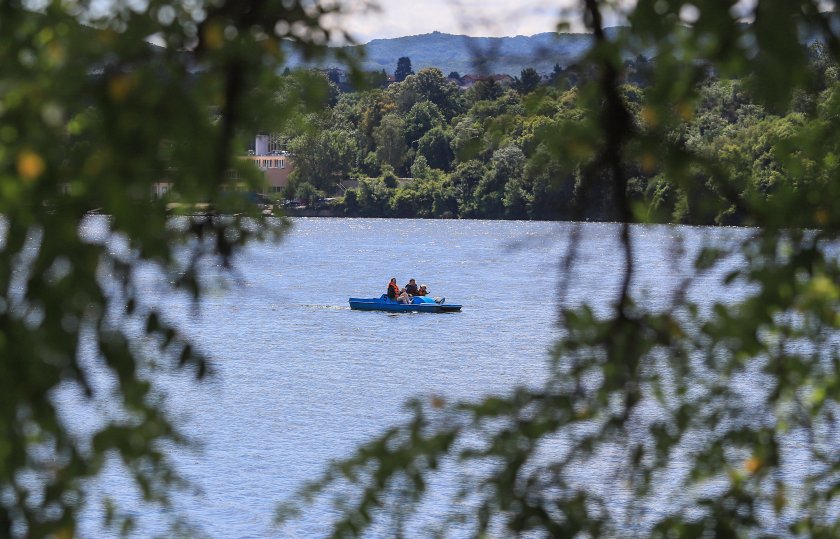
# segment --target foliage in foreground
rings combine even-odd
[[[724,78],[742,79],[765,110],[784,111],[815,84],[802,34],[818,34],[834,63],[840,56],[832,19],[810,0],[758,0],[750,11],[755,24],[741,25],[731,1],[639,0],[630,17],[632,25],[625,37],[610,41],[602,30],[601,8],[608,2],[582,2],[596,41],[587,58],[595,76],[579,90],[583,121],[555,126],[541,138],[554,158],[580,167],[578,197],[607,192],[606,206],[622,223],[623,282],[607,313],[597,313],[589,306],[563,306],[547,382],[539,389],[523,388],[475,403],[448,403],[439,398],[411,405],[412,418],[365,445],[300,493],[307,500],[339,500],[334,536],[359,536],[374,523],[394,527],[395,536],[415,533],[409,513],[425,499],[442,495],[434,490],[438,470],[461,486],[446,510],[450,520],[437,529],[480,537],[530,532],[539,537],[747,537],[770,536],[834,537],[840,534],[840,424],[838,400],[840,393],[840,267],[836,257],[840,215],[836,207],[840,178],[837,174],[840,111],[833,87],[820,102],[819,116],[789,117],[783,122],[755,123],[753,140],[776,140],[749,148],[759,155],[771,152],[784,169],[768,170],[768,184],[744,186],[751,173],[739,147],[723,143],[711,153],[698,152],[687,130],[698,104],[697,82],[709,64]],[[693,274],[663,309],[647,308],[634,285],[634,248],[629,223],[638,217],[629,187],[632,171],[654,167],[685,194],[684,204],[704,212],[725,207],[756,227],[734,245],[709,245],[696,255]],[[641,130],[620,90],[621,46],[656,51],[641,117],[648,119]],[[694,278],[715,276],[715,287],[735,293],[706,309],[687,293]],[[580,239],[573,236],[563,271],[573,275]],[[295,503],[282,507],[281,520],[294,515]]]
[[[243,135],[251,136],[262,119],[279,125],[295,111],[317,108],[327,98],[326,87],[300,77],[301,95],[285,104],[274,99],[275,75],[289,47],[309,56],[323,52],[328,35],[320,26],[321,17],[339,6],[307,2],[151,2],[0,2],[0,385],[0,537],[73,537],[79,510],[85,505],[84,483],[108,465],[123,466],[145,500],[166,502],[171,488],[180,484],[163,447],[185,442],[164,411],[163,398],[155,381],[160,371],[185,370],[201,377],[208,371],[207,359],[138,292],[138,270],[155,266],[173,283],[171,293],[198,298],[203,288],[200,266],[209,263],[227,267],[247,240],[278,238],[286,223],[251,216],[240,198],[225,192],[229,171],[237,169],[245,182],[257,182],[256,171],[236,161]],[[123,509],[109,504],[102,512],[112,526],[129,531],[132,522]],[[173,185],[166,197],[155,200],[152,190],[163,180]],[[73,421],[81,412],[90,421]]]

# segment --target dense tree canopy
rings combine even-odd
[[[507,87],[487,77],[463,92],[436,69],[426,69],[384,89],[342,95],[335,107],[327,108],[311,122],[315,129],[335,130],[338,125],[346,134],[355,133],[356,149],[342,153],[343,162],[335,164],[329,151],[321,156],[339,176],[378,175],[381,162],[388,162],[402,178],[411,177],[411,163],[422,154],[428,166],[447,173],[440,177],[443,186],[454,187],[455,178],[450,174],[457,164],[476,159],[492,169],[494,152],[511,144],[521,150],[529,164],[502,182],[493,183],[493,192],[480,194],[515,203],[517,210],[466,199],[463,210],[450,215],[462,217],[621,220],[612,201],[612,184],[593,177],[585,183],[580,158],[592,150],[586,139],[588,117],[591,113],[591,88],[597,80],[591,63],[560,69],[554,82],[543,82],[532,68],[523,69],[522,76]],[[795,90],[786,106],[770,103],[753,90],[753,75],[723,78],[709,62],[693,64],[682,87],[692,89],[676,112],[658,109],[659,94],[675,91],[652,78],[655,64],[640,53],[618,65],[622,69],[617,88],[630,122],[639,136],[637,144],[656,136],[679,144],[679,149],[715,162],[716,168],[692,166],[690,180],[681,181],[688,169],[677,175],[663,173],[667,164],[658,148],[640,151],[641,159],[627,164],[628,190],[637,217],[660,222],[699,224],[748,224],[747,215],[715,185],[720,167],[732,176],[727,188],[742,198],[771,199],[779,188],[802,189],[786,171],[784,145],[792,145],[807,126],[831,113],[826,106],[838,77],[837,65],[823,43],[816,41],[806,44],[806,68],[810,82]],[[310,142],[316,134],[305,132],[299,134],[302,164],[318,158],[319,146]],[[557,135],[571,140],[568,153],[557,152]],[[337,211],[353,215],[361,211],[355,200],[352,208],[337,205]],[[438,215],[427,207],[418,207],[417,217]],[[325,186],[331,183],[309,178],[308,183]],[[660,62],[672,62],[666,55]]]

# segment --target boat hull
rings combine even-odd
[[[381,298],[350,298],[349,303],[352,310],[374,311],[397,312],[418,312],[441,313],[459,312],[463,306],[454,304],[437,303],[430,299],[422,298],[415,298],[416,303],[406,304],[400,303],[389,299],[380,297]]]

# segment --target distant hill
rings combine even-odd
[[[530,36],[498,37],[473,37],[432,32],[434,33],[390,39],[376,39],[366,45],[367,57],[365,68],[379,70],[384,68],[389,73],[393,71],[400,56],[409,56],[415,71],[427,67],[438,67],[446,74],[454,70],[461,74],[485,72],[518,75],[524,67],[533,67],[539,72],[550,72],[556,63],[565,66],[578,60],[590,45],[592,37],[587,34],[567,34],[543,33]]]
[[[563,68],[578,61],[591,44],[592,34],[574,33],[542,33],[529,36],[497,37],[474,37],[433,32],[426,34],[386,39],[376,39],[363,46],[367,53],[363,67],[367,70],[385,70],[389,75],[393,73],[399,57],[408,56],[415,72],[425,67],[437,67],[446,75],[454,70],[463,76],[469,73],[503,73],[518,77],[523,68],[532,67],[542,73],[550,73],[557,62]],[[821,31],[803,26],[801,38],[803,43],[810,44],[820,39]],[[830,17],[830,24],[835,33],[840,31],[840,13],[826,12]],[[622,27],[612,27],[604,29],[608,36],[614,36]],[[338,62],[321,61],[321,67],[340,67]],[[305,65],[300,59],[294,58],[290,62],[291,68]],[[635,54],[627,52],[627,59],[635,58]]]
[[[415,72],[425,67],[437,67],[445,74],[455,71],[462,75],[469,73],[503,73],[518,76],[524,67],[533,67],[539,72],[550,73],[556,63],[563,67],[578,61],[590,44],[593,37],[589,34],[562,33],[542,33],[531,36],[495,37],[475,37],[434,32],[427,34],[386,39],[376,39],[361,47],[366,48],[366,60],[363,65],[366,70],[384,70],[389,74],[393,73],[399,57],[408,56]],[[292,68],[302,65],[301,61],[294,59],[290,62]],[[322,62],[323,67],[331,67],[329,61]],[[619,28],[611,28],[609,32],[614,33]]]

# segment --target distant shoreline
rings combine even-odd
[[[340,214],[331,209],[318,209],[302,208],[298,209],[294,208],[283,208],[280,213],[286,217],[330,217],[334,218],[339,217],[346,217],[346,215]]]

